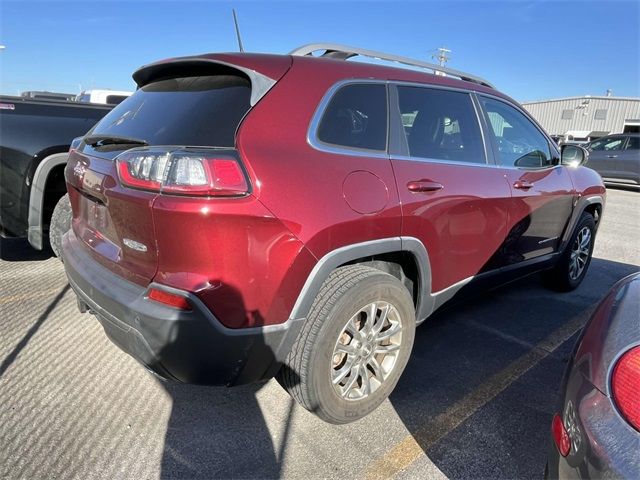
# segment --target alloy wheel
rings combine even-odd
[[[402,320],[396,308],[387,302],[381,301],[376,301],[365,306],[352,316],[343,328],[335,345],[331,360],[332,364],[330,371],[332,385],[340,397],[347,400],[360,400],[369,396],[382,385],[394,368],[396,364],[402,341]]]
[[[591,243],[591,231],[588,226],[584,226],[579,232],[572,247],[569,264],[569,275],[572,280],[578,279],[583,272],[589,259]]]

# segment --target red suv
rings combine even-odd
[[[581,166],[586,152],[579,146],[566,146],[563,152],[518,104],[475,76],[406,58],[342,46],[321,44],[303,47],[287,55],[228,53],[170,59],[142,67],[132,76],[140,88],[73,145],[65,174],[73,212],[72,228],[63,239],[63,262],[82,311],[94,313],[113,342],[162,377],[188,383],[234,385],[276,377],[298,402],[328,422],[345,423],[360,418],[376,408],[393,390],[410,356],[416,326],[456,294],[476,283],[497,282],[541,270],[549,284],[562,291],[577,287],[587,271],[606,192],[597,173]],[[359,54],[436,70],[438,74],[344,60]]]

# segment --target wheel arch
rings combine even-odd
[[[426,248],[420,240],[410,237],[393,237],[358,243],[341,247],[331,251],[324,255],[315,266],[308,277],[293,307],[290,318],[295,319],[306,318],[317,295],[323,283],[335,269],[346,265],[361,264],[367,265],[389,273],[399,279],[409,290],[413,298],[416,311],[416,319],[423,320],[434,310],[435,301],[431,293],[431,269]]]
[[[67,162],[68,156],[68,151],[51,154],[45,157],[38,165],[34,173],[31,185],[28,216],[28,226],[27,235],[29,243],[36,249],[41,250],[44,245],[44,213],[46,205],[45,202],[51,200],[46,196],[50,188],[49,181],[53,173],[59,171],[56,169],[63,169]]]
[[[558,250],[563,251],[566,247],[571,236],[580,218],[584,212],[589,212],[594,218],[596,225],[596,231],[601,219],[604,208],[604,197],[599,195],[594,195],[587,197],[580,197],[574,209],[572,217],[565,230],[562,240],[562,247]]]

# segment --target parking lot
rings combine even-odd
[[[2,239],[0,270],[0,477],[5,478],[301,478],[541,478],[544,467],[549,427],[564,367],[578,332],[603,294],[619,279],[640,269],[640,193],[622,190],[610,190],[590,270],[581,288],[569,294],[556,294],[544,289],[535,275],[444,310],[418,329],[412,358],[392,398],[365,419],[343,427],[325,424],[295,404],[276,382],[230,389],[187,386],[161,382],[107,340],[98,322],[92,316],[79,314],[59,260],[29,249],[24,240]]]

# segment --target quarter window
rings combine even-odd
[[[480,97],[488,118],[497,147],[500,163],[505,166],[513,166],[527,168],[542,168],[551,166],[555,163],[552,158],[549,144],[546,138],[526,116],[512,106],[500,101],[485,97]]]
[[[339,89],[329,103],[323,115],[318,128],[317,136],[320,141],[329,144],[351,148],[385,151],[387,140],[387,111],[386,88],[385,84],[350,84]]]
[[[465,93],[409,86],[398,86],[399,105],[403,126],[410,157],[478,163],[486,163],[480,128],[470,95]]]

